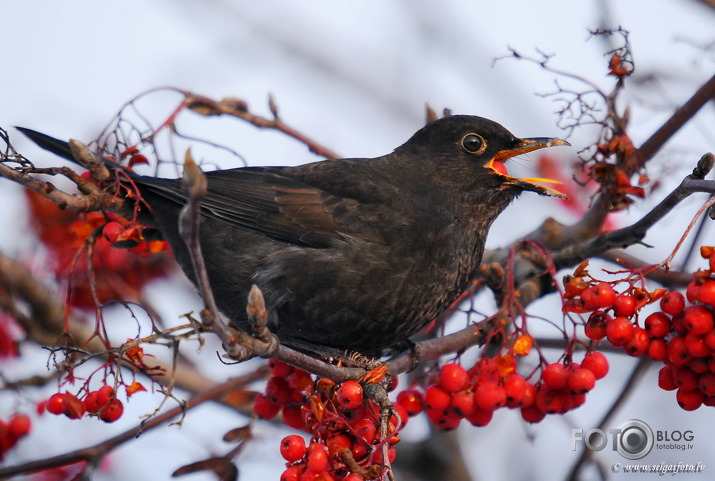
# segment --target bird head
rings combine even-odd
[[[532,191],[542,195],[563,198],[567,197],[556,190],[541,184],[558,182],[549,179],[539,178],[519,178],[509,175],[505,162],[516,156],[551,146],[569,146],[569,142],[556,138],[541,137],[519,138],[498,123],[481,117],[462,115],[455,115],[442,118],[428,124],[412,136],[407,142],[396,150],[412,151],[430,162],[436,163],[443,172],[448,171],[479,183],[481,186],[510,191],[516,195],[521,191]]]

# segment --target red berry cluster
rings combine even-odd
[[[73,394],[68,392],[62,393],[55,393],[48,399],[45,405],[45,409],[49,412],[56,415],[63,414],[71,419],[79,419],[86,415],[95,415],[104,422],[110,423],[115,421],[120,418],[123,413],[123,403],[118,399],[112,386],[104,385],[99,390],[90,392],[81,400]]]
[[[660,289],[650,293],[631,287],[625,293],[617,294],[609,283],[601,282],[590,285],[581,277],[570,278],[566,284],[566,297],[570,296],[563,309],[568,312],[591,312],[585,327],[585,335],[596,342],[606,338],[613,346],[622,348],[630,356],[647,356],[666,365],[659,372],[659,386],[665,390],[677,390],[676,399],[683,410],[694,410],[703,405],[715,407],[715,247],[701,247],[701,255],[709,261],[709,269],[696,272],[693,281],[688,285],[685,297],[679,292]],[[641,327],[637,314],[644,305],[659,301],[660,310],[646,316]]]
[[[27,195],[33,226],[49,254],[52,268],[59,279],[71,279],[68,288],[68,302],[72,307],[95,308],[95,292],[101,303],[128,298],[141,298],[140,291],[146,283],[153,279],[164,275],[169,271],[170,261],[169,256],[149,255],[167,249],[165,241],[146,241],[143,236],[143,226],[116,214],[95,212],[83,214],[61,209],[53,202],[40,195],[28,190]],[[76,255],[85,247],[85,241],[91,236],[95,236],[92,263],[94,282],[87,276],[88,266],[86,255]],[[125,248],[117,249],[115,245],[120,245]],[[104,235],[96,235],[100,231]]]
[[[30,419],[27,415],[18,413],[13,415],[7,422],[1,419],[0,420],[0,461],[4,458],[4,454],[17,444],[19,440],[29,434],[31,427],[31,423]]]
[[[383,440],[380,435],[380,409],[374,401],[365,397],[361,383],[349,380],[339,385],[323,377],[315,380],[305,371],[273,359],[268,362],[272,375],[267,382],[265,392],[257,395],[254,404],[254,412],[262,418],[270,419],[282,412],[284,422],[289,426],[309,433],[313,436],[307,447],[303,437],[296,435],[288,436],[281,441],[281,454],[286,461],[287,468],[281,476],[281,481],[305,481],[309,480],[334,481],[359,481],[378,477],[383,463],[381,448],[387,443],[389,460],[394,460],[395,452],[393,445],[399,442],[398,433],[407,420],[409,414],[399,404],[393,406],[401,421],[394,415],[390,421],[388,437]]]
[[[437,382],[426,389],[424,396],[425,411],[431,422],[441,429],[455,429],[464,418],[474,426],[485,426],[491,421],[494,411],[500,408],[519,408],[524,419],[529,422],[539,422],[548,414],[563,413],[581,405],[585,400],[585,394],[594,387],[596,379],[602,378],[608,370],[608,363],[601,353],[589,352],[580,365],[571,361],[568,365],[557,362],[546,366],[542,370],[541,379],[531,382],[516,372],[516,359],[508,354],[497,358],[481,358],[468,371],[458,364],[445,364],[440,370]],[[410,391],[406,391],[398,397],[398,403],[403,402],[406,409],[411,413],[418,409],[417,396]]]

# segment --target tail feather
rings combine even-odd
[[[76,163],[76,161],[72,153],[69,143],[65,141],[57,139],[42,133],[23,127],[15,127],[27,137],[40,147],[53,153],[61,157]]]

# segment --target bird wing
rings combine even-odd
[[[361,218],[361,211],[371,209],[358,200],[327,192],[281,173],[281,168],[251,167],[207,172],[208,194],[201,200],[202,214],[236,227],[253,231],[280,241],[313,247],[330,247],[337,241],[345,242],[348,238],[359,239],[373,243],[384,243],[380,235],[373,231]],[[187,196],[179,181],[149,177],[140,177],[137,181],[154,193],[182,204],[187,203]]]
[[[302,172],[322,187],[317,187],[310,181],[302,181],[290,175],[291,168],[250,167],[206,172],[208,183],[208,194],[201,201],[203,214],[239,228],[250,230],[280,241],[314,247],[330,247],[337,241],[345,241],[350,238],[385,245],[384,231],[377,230],[377,225],[387,223],[393,225],[400,220],[386,218],[390,216],[380,209],[377,202],[378,192],[364,192],[365,183],[360,182],[360,175],[355,176],[358,180],[349,185],[334,176],[320,177],[326,171],[316,164],[309,166]],[[126,169],[127,174],[136,182],[156,195],[182,205],[187,204],[188,198],[179,180],[140,176]],[[68,143],[30,129],[17,128],[41,147],[76,163]],[[353,168],[358,164],[338,160],[341,169],[349,163]],[[331,173],[335,173],[334,164]]]

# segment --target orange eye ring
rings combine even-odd
[[[468,153],[476,155],[482,154],[486,150],[487,146],[486,140],[480,135],[475,133],[468,133],[462,138],[461,143],[461,147]]]

